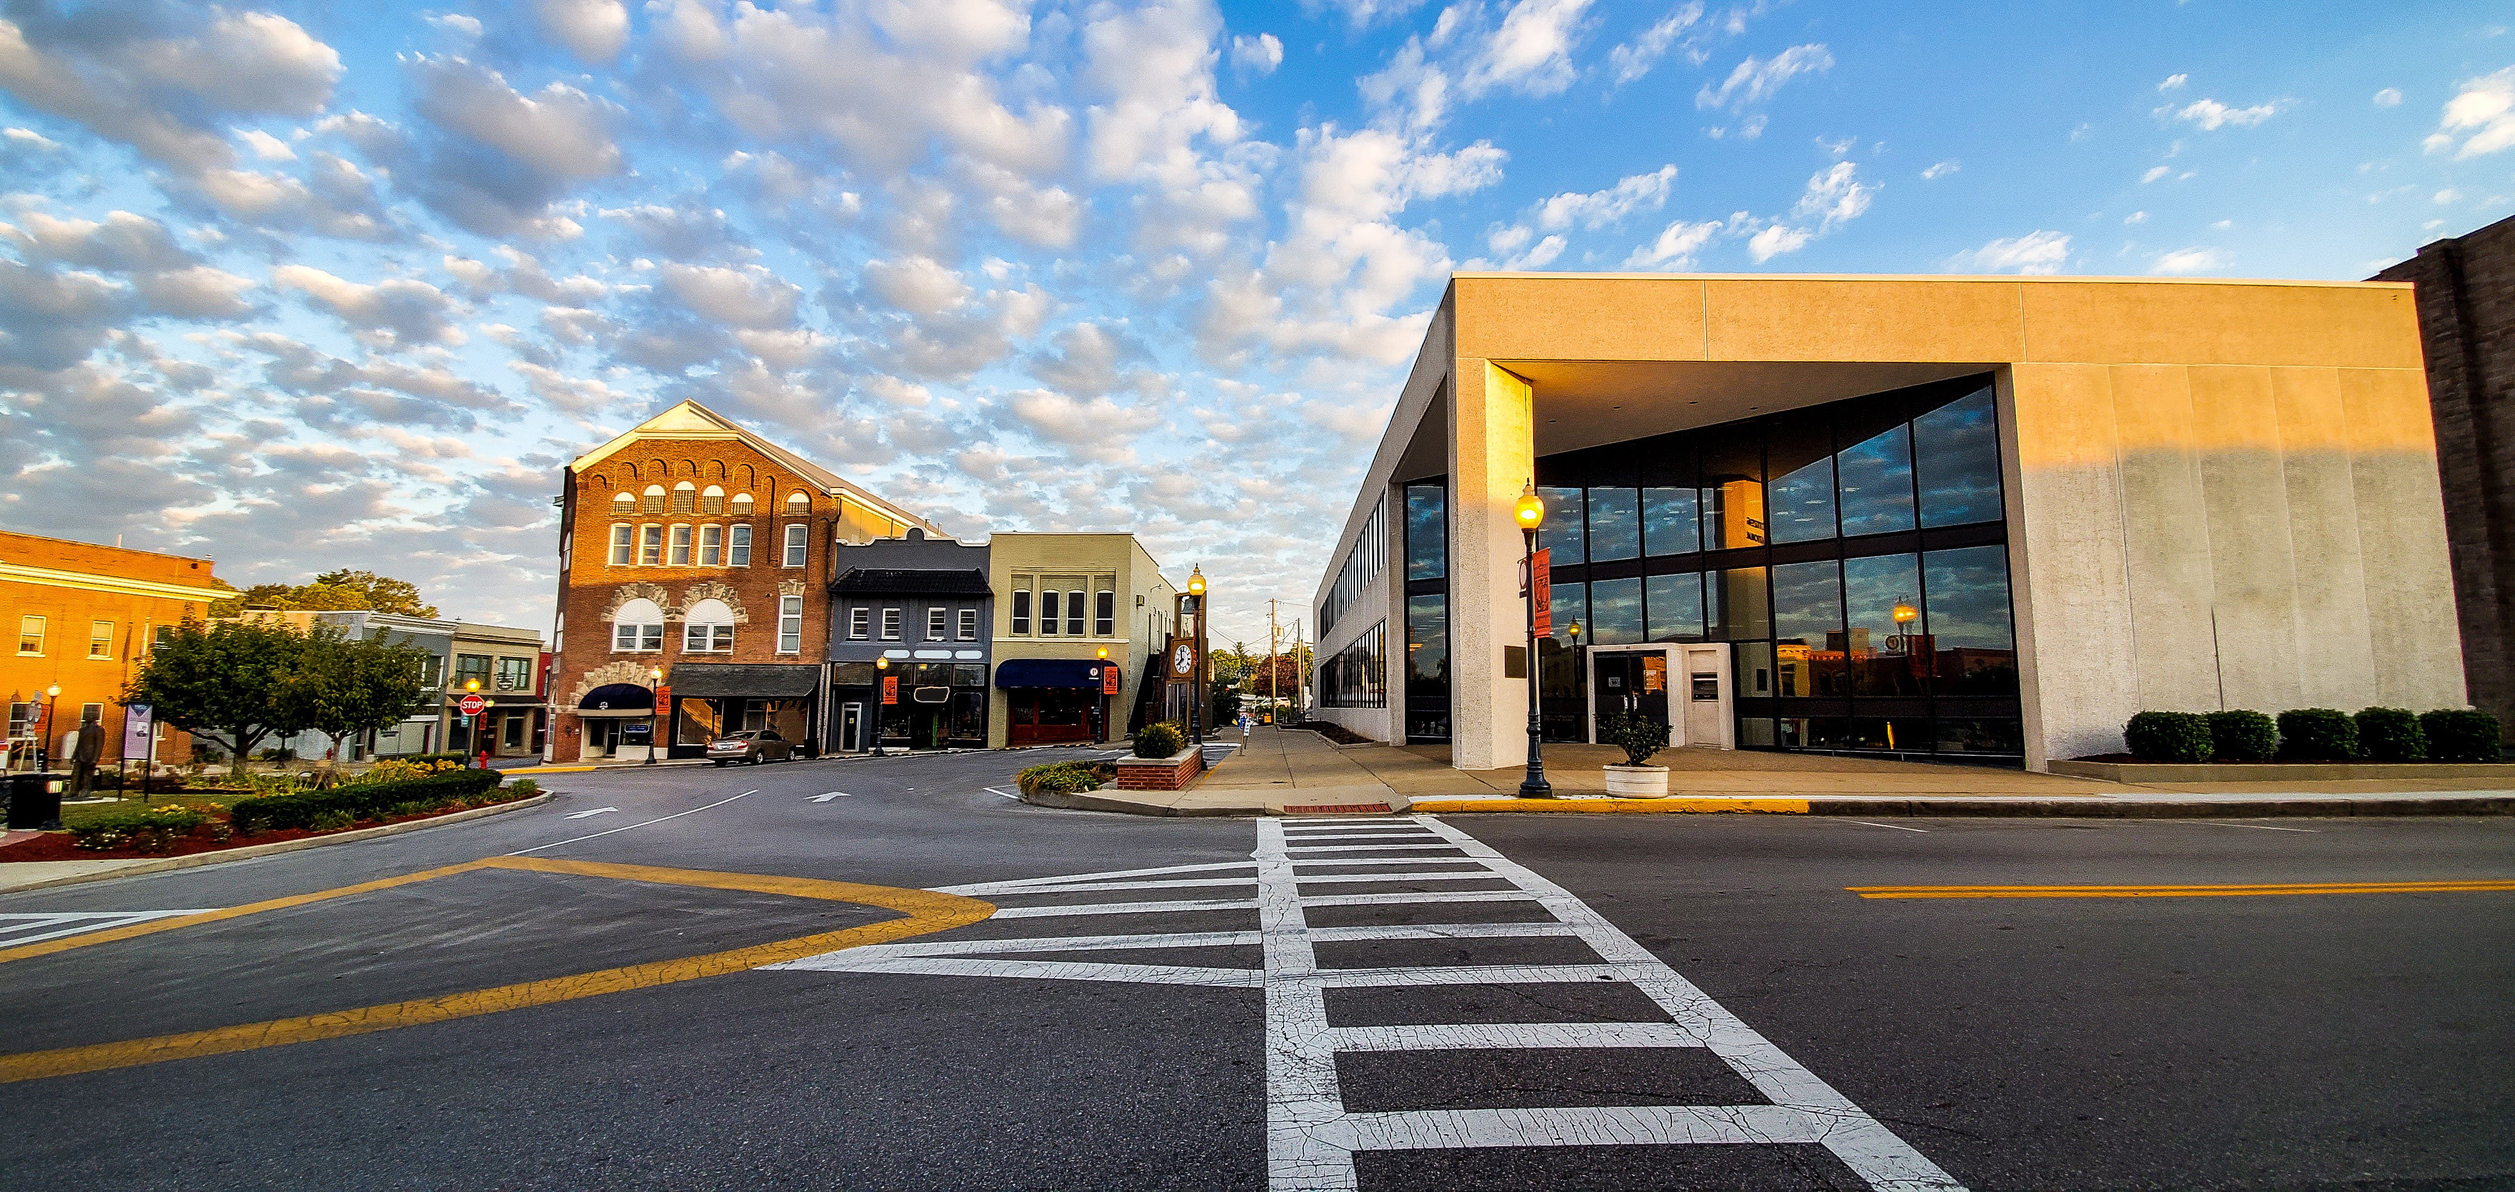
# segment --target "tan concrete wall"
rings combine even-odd
[[[1526,549],[1511,510],[1534,475],[1532,391],[1522,379],[1481,359],[1460,358],[1455,373],[1458,397],[1452,408],[1453,465],[1450,492],[1449,625],[1453,763],[1458,769],[1481,770],[1520,764],[1527,758],[1524,728],[1529,711],[1524,681],[1504,678],[1502,647],[1525,640],[1517,567]]]

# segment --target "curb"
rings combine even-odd
[[[1041,791],[1035,794],[1021,794],[1020,801],[1047,808],[1107,812],[1158,817],[1258,816],[1268,813],[1256,808],[1208,807],[1162,807],[1136,801],[1103,797],[1090,792],[1073,793]]]
[[[281,854],[315,847],[380,838],[544,805],[555,799],[555,792],[545,792],[525,799],[462,811],[448,815],[315,837],[161,859],[112,870],[61,877],[10,887],[0,894],[12,894],[133,876],[140,876]]]
[[[2241,819],[2299,817],[2411,817],[2515,815],[2515,796],[2488,796],[2375,799],[2346,797],[2269,799],[2258,801],[2168,801],[2096,799],[2009,799],[1970,797],[1934,798],[1687,799],[1417,800],[1412,810],[1427,813],[1651,814],[1734,813],[1961,818]]]

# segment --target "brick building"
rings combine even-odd
[[[818,736],[833,546],[902,536],[912,528],[942,538],[933,525],[696,403],[684,401],[569,463],[561,499],[559,605],[553,631],[547,757],[558,762],[659,754],[698,757],[710,737],[736,728],[771,728],[800,741]],[[659,714],[652,694],[666,687],[677,706]]]
[[[2515,219],[2507,219],[2465,235],[2429,243],[2412,258],[2378,273],[2376,280],[2414,283],[2425,360],[2467,686],[2471,703],[2515,724]]]
[[[16,769],[32,765],[40,743],[57,743],[65,731],[91,719],[106,729],[103,759],[108,766],[124,758],[125,712],[116,702],[159,630],[206,617],[208,603],[224,594],[213,586],[211,561],[0,531],[0,620],[16,632],[14,650],[0,654],[0,688],[8,700],[7,763]],[[189,737],[168,729],[158,738],[156,758],[163,763],[189,759]],[[145,737],[130,742],[133,760],[148,756]]]

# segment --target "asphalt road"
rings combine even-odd
[[[1848,888],[2515,880],[2515,824],[2500,820],[1915,821],[1689,816],[1454,816],[1362,824],[1150,818],[1037,810],[1004,796],[1012,771],[1067,751],[552,775],[551,806],[357,845],[1,898],[0,915],[209,910],[381,881],[504,855],[649,868],[644,878],[489,867],[0,963],[0,1056],[75,1048],[121,1066],[0,1085],[0,1186],[44,1189],[797,1187],[1000,1188],[1429,1187],[1867,1188],[1898,1170],[1973,1188],[2498,1188],[2515,1181],[2515,891],[2120,898],[1862,898]],[[572,973],[664,973],[685,958],[894,923],[894,910],[659,874],[662,869],[962,891],[997,908],[982,922],[740,971],[326,1036],[357,1007],[463,1006],[477,989],[568,989]],[[122,1043],[275,1021],[253,1047],[160,1062]]]

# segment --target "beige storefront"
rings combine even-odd
[[[1160,651],[1173,623],[1175,589],[1161,574],[1159,564],[1131,534],[997,533],[988,541],[989,584],[993,593],[992,675],[988,743],[993,748],[1127,737],[1147,697],[1159,694],[1159,676],[1146,686],[1148,660]],[[1101,668],[1117,667],[1113,693]]]

